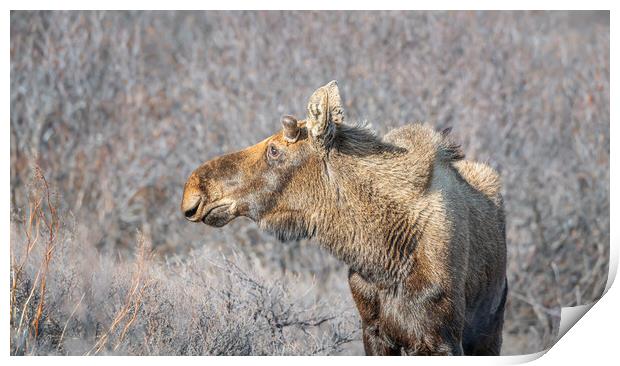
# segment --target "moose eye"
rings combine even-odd
[[[280,152],[274,145],[270,145],[268,148],[268,154],[269,158],[274,159],[278,158],[280,154]]]

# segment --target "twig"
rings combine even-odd
[[[56,209],[51,202],[51,195],[47,181],[39,167],[36,167],[36,172],[39,178],[43,183],[49,212],[51,221],[46,220],[43,210],[39,211],[40,218],[47,228],[49,235],[46,247],[46,251],[42,263],[42,268],[40,286],[40,295],[39,302],[33,322],[35,336],[35,340],[38,336],[39,330],[39,323],[42,316],[45,299],[46,285],[46,280],[50,262],[52,257],[53,251],[56,245],[56,238],[59,227],[59,222]]]
[[[69,323],[69,322],[77,310],[82,301],[85,296],[85,294],[83,294],[71,313],[66,322],[63,328],[63,330],[59,339],[57,349],[59,351],[62,344],[62,341],[64,337],[65,332]]]
[[[145,283],[142,287],[140,291],[139,295],[134,305],[134,311],[132,316],[125,326],[120,335],[116,345],[115,344],[114,350],[116,350],[120,345],[124,338],[124,337],[131,326],[134,322],[137,317],[138,312],[142,299],[144,291],[153,281],[152,279],[149,283]]]
[[[551,309],[544,306],[540,304],[534,302],[530,299],[527,298],[527,297],[515,292],[516,291],[511,291],[509,294],[515,298],[528,304],[535,308],[536,308],[549,315],[556,316],[560,316],[560,312],[554,309]]]
[[[124,304],[117,314],[112,323],[106,332],[85,355],[89,355],[94,351],[95,354],[99,353],[107,343],[112,333],[122,322],[134,306],[134,315],[129,319],[120,335],[120,339],[114,348],[115,349],[119,346],[120,342],[135,319],[142,297],[144,290],[151,282],[141,284],[146,264],[147,257],[148,257],[146,240],[141,236],[137,261],[136,262],[136,271],[132,279],[133,283],[130,290],[125,299]]]

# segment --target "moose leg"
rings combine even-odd
[[[363,338],[363,342],[366,355],[389,356],[396,356],[401,355],[400,348],[393,345],[387,342],[380,336],[378,327],[376,325],[372,325],[364,324],[364,320],[362,326]]]
[[[349,274],[349,284],[351,289],[352,295],[362,319],[363,342],[366,355],[400,355],[400,348],[390,344],[381,336],[379,326],[379,304],[377,290],[373,285],[365,280],[358,274],[350,269]]]
[[[411,340],[410,344],[406,347],[403,350],[405,354],[410,355],[430,356],[434,355],[447,356],[456,356],[464,354],[462,346],[458,340],[450,336],[437,338],[432,336],[428,337],[422,337],[418,339]]]
[[[490,325],[490,327],[482,330],[477,341],[472,348],[468,352],[469,355],[484,356],[496,356],[500,355],[500,353],[502,342],[502,323],[495,323]]]
[[[405,291],[399,296],[394,297],[386,306],[391,306],[391,317],[395,324],[399,324],[401,337],[399,342],[403,347],[404,353],[412,355],[460,355],[464,353],[462,344],[464,324],[464,297],[455,295],[448,296],[448,292],[439,284],[426,283],[420,278],[412,277],[417,280]]]
[[[508,284],[506,279],[501,302],[497,309],[491,318],[487,320],[487,324],[476,332],[476,341],[468,352],[468,354],[475,355],[500,355],[502,340],[502,334],[504,317],[504,313],[508,288]]]
[[[464,354],[462,343],[462,323],[449,316],[445,317],[440,314],[435,314],[431,311],[425,310],[421,310],[427,316],[405,319],[401,319],[401,324],[415,324],[415,326],[409,329],[404,328],[401,333],[406,334],[401,341],[403,345],[403,352],[408,355],[420,355],[427,356],[434,355],[455,356]]]

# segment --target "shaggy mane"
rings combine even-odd
[[[341,123],[336,125],[336,130],[332,145],[337,151],[346,155],[362,156],[366,156],[384,153],[404,153],[408,150],[385,141],[366,123],[359,123],[352,125]]]
[[[465,156],[461,148],[461,146],[448,137],[452,128],[447,128],[440,132],[434,130],[426,125],[416,124],[402,127],[396,130],[404,131],[404,135],[412,134],[416,135],[414,138],[410,137],[411,141],[427,142],[418,146],[402,146],[391,141],[387,141],[382,137],[378,136],[376,132],[366,123],[359,123],[352,125],[341,123],[336,125],[336,130],[332,145],[337,151],[347,155],[362,156],[366,156],[384,153],[401,154],[417,147],[421,148],[428,147],[429,142],[435,150],[438,160],[450,162],[462,160]]]

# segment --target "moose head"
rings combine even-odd
[[[327,195],[327,189],[322,183],[325,178],[323,158],[328,154],[338,126],[345,119],[336,80],[331,82],[313,92],[307,107],[307,117],[303,121],[287,114],[281,118],[282,130],[251,147],[207,161],[197,168],[189,177],[185,185],[181,207],[186,219],[195,222],[202,222],[211,226],[222,227],[238,216],[245,216],[257,222],[266,228],[276,228],[282,237],[304,237],[309,226],[304,219],[306,213],[313,211],[311,206],[320,204],[321,198]]]

